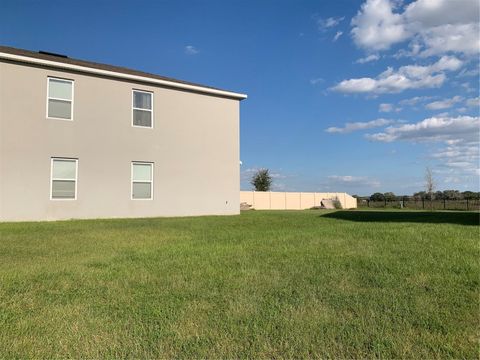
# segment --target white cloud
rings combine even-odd
[[[475,97],[477,98],[470,98],[465,101],[467,102],[465,102],[468,107],[480,107],[480,97]]]
[[[462,66],[463,62],[457,58],[452,56],[444,56],[436,62],[430,65],[423,66],[417,65],[409,65],[400,67],[397,71],[390,67],[375,78],[361,78],[344,80],[332,88],[335,91],[346,93],[372,93],[376,94],[387,93],[398,93],[408,89],[433,88],[441,86],[446,78],[445,71],[453,71],[457,70]]]
[[[447,142],[445,147],[439,149],[430,156],[439,162],[440,167],[446,168],[448,173],[456,175],[456,179],[460,179],[459,175],[463,175],[467,174],[476,176],[480,175],[478,166],[480,158],[478,143],[472,142],[465,143],[460,141],[455,141],[451,142]]]
[[[319,30],[324,31],[329,30],[327,29],[335,27],[346,18],[344,17],[330,17],[326,19],[322,18],[317,18],[316,20]]]
[[[366,138],[373,141],[386,142],[400,141],[415,142],[423,142],[439,144],[439,148],[433,150],[433,152],[430,156],[438,162],[438,166],[446,168],[447,172],[465,178],[475,176],[478,183],[478,175],[480,175],[479,164],[480,143],[479,139],[480,131],[480,117],[464,116],[458,116],[456,117],[434,117],[426,119],[414,124],[407,124],[388,127],[384,132],[370,135],[366,134]]]
[[[452,176],[454,177],[446,177],[443,182],[447,184],[459,184],[463,181],[458,177]]]
[[[478,21],[478,13],[480,9],[478,1],[474,0],[417,0],[409,4],[406,9],[404,15],[411,23],[418,23],[425,27],[432,27],[442,25],[447,23],[450,24],[469,23]]]
[[[397,50],[399,51],[391,56],[394,58],[399,59],[403,57],[417,57],[421,51],[422,47],[418,42],[417,40],[413,40],[413,41],[409,43],[407,49],[401,48],[403,49]]]
[[[442,70],[454,71],[460,69],[463,65],[463,61],[454,56],[442,56],[432,67],[432,71],[444,71]]]
[[[334,184],[338,187],[379,187],[381,183],[377,180],[362,176],[358,176],[344,175],[346,176],[338,175],[332,175],[328,177],[329,183]]]
[[[191,45],[188,45],[184,47],[184,50],[185,54],[190,55],[195,55],[199,53],[199,50],[195,47]]]
[[[394,106],[392,104],[388,103],[381,103],[379,106],[379,112],[392,112],[394,110]]]
[[[316,85],[325,81],[324,80],[323,78],[312,78],[314,79],[310,79],[310,84],[312,85]]]
[[[332,41],[335,42],[338,40],[343,33],[343,31],[337,31],[337,32],[334,37]]]
[[[366,122],[360,122],[346,123],[344,127],[328,127],[325,131],[329,133],[349,133],[355,131],[364,130],[388,125],[393,123],[395,121],[387,119],[380,118],[378,119]]]
[[[460,86],[468,93],[469,93],[477,91],[473,88],[471,86],[469,82],[463,82],[465,83],[461,83]]]
[[[264,170],[266,168],[258,167],[251,167],[253,168],[248,168],[246,169],[241,171],[242,178],[245,178],[252,179],[250,178],[260,170]],[[286,178],[286,175],[282,175],[281,173],[277,171],[273,171],[269,170],[269,173],[272,178]]]
[[[454,96],[454,97],[446,99],[435,101],[427,104],[425,107],[430,110],[440,110],[447,109],[452,107],[456,104],[462,101],[464,99],[460,96]]]
[[[398,103],[401,105],[408,106],[414,106],[418,103],[435,98],[431,96],[417,96],[412,98],[402,100]]]
[[[393,8],[392,3],[388,0],[368,0],[362,5],[361,9],[351,21],[353,28],[351,32],[355,43],[360,47],[373,50],[384,50],[389,48],[392,44],[406,40],[410,35],[407,31],[401,15],[393,13]]]
[[[468,70],[469,69],[464,69],[458,73],[457,77],[471,77],[478,76],[480,73],[480,68],[477,66],[476,68]]]
[[[257,173],[260,170],[265,169],[261,167],[251,167],[253,168],[249,168],[242,170],[240,176],[242,181],[249,181],[252,179],[253,175]],[[289,175],[285,174],[280,170],[269,170],[269,173],[272,179],[276,180],[285,179],[292,176],[293,175]]]
[[[370,135],[367,133],[366,138],[373,141],[390,142],[399,140],[403,140],[415,142],[432,141],[443,141],[456,140],[460,139],[464,141],[478,141],[480,125],[480,117],[462,116],[456,117],[431,117],[414,124],[405,124],[397,126],[393,126],[386,128],[384,132]]]
[[[356,63],[362,64],[366,63],[380,59],[380,56],[377,54],[372,54],[365,57],[357,59],[355,62]]]
[[[480,49],[479,29],[479,12],[480,8],[478,0],[415,0],[402,9],[398,5],[402,3],[388,0],[366,0],[358,13],[352,20],[352,36],[357,46],[370,50],[388,50],[392,45],[409,40],[410,51],[401,50],[399,56],[423,56],[440,55],[453,52],[465,55],[477,55]]]
[[[477,54],[479,51],[479,41],[478,34],[480,30],[478,23],[473,23],[469,24],[462,24],[454,25],[448,24],[425,30],[422,35],[425,49],[420,54],[420,56],[440,55],[449,52],[454,52],[462,54],[471,55]]]

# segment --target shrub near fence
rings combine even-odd
[[[414,200],[407,200],[374,201],[366,200],[358,200],[358,208],[396,208],[400,209],[401,208],[423,210],[455,210],[476,211],[480,210],[480,200],[432,200],[434,201],[420,199]]]

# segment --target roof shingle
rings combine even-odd
[[[230,91],[213,87],[191,82],[176,79],[140,71],[118,66],[111,65],[76,59],[70,58],[62,55],[58,56],[50,53],[50,54],[43,52],[37,52],[5,46],[0,46],[0,53],[4,53],[21,56],[67,64],[81,66],[95,69],[109,71],[129,75],[139,76],[154,79],[192,86],[201,87],[206,89],[210,89],[220,91],[230,92]]]

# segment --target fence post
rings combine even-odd
[[[384,206],[386,209],[387,205],[387,201],[385,197],[384,199]]]
[[[466,202],[467,212],[469,209],[469,200],[467,197]]]
[[[443,201],[444,199],[444,211],[446,208],[446,200],[444,197]]]
[[[425,203],[424,205],[425,201],[423,197],[422,200],[422,209],[425,209],[425,205],[424,207]]]
[[[367,200],[367,207],[369,207],[369,204],[370,200],[368,198]]]

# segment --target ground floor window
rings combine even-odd
[[[132,162],[132,193],[131,198],[134,199],[153,200],[153,163],[143,162]]]
[[[51,199],[55,199],[76,200],[77,194],[77,183],[78,163],[78,159],[64,158],[51,158]]]

